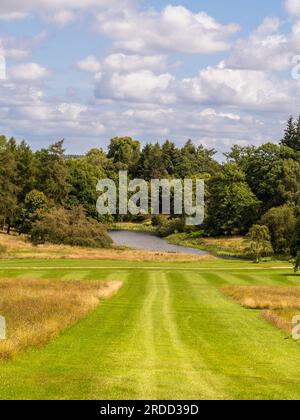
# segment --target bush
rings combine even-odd
[[[153,215],[151,221],[151,223],[153,227],[158,227],[162,225],[160,224],[162,224],[164,220],[162,216],[160,215]]]
[[[38,221],[34,224],[30,234],[31,241],[34,245],[47,243],[96,248],[102,248],[109,247],[112,243],[112,239],[108,236],[105,226],[93,219],[87,217],[85,212],[82,207],[75,207],[70,210],[67,210],[63,208],[53,208]]]
[[[260,222],[268,227],[271,234],[271,239],[273,248],[276,254],[286,254],[286,255],[290,253],[291,244],[297,221],[294,208],[286,205],[279,207],[270,209],[262,218]]]
[[[182,219],[169,219],[171,220],[162,221],[160,225],[158,226],[157,230],[157,234],[162,237],[166,237],[175,233],[182,232],[184,229],[184,220]]]

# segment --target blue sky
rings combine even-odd
[[[46,146],[58,139],[65,138],[68,153],[82,153],[93,147],[105,147],[113,136],[132,136],[144,143],[171,139],[181,146],[189,137],[199,144],[225,151],[236,143],[243,145],[279,140],[288,116],[300,114],[300,84],[295,67],[300,55],[300,0],[243,1],[239,0],[181,0],[175,1],[153,0],[27,0],[0,0],[0,132],[18,139],[26,139],[34,149]]]

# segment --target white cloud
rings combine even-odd
[[[204,12],[194,13],[182,6],[175,6],[169,5],[160,12],[156,12],[152,10],[144,12],[139,12],[133,9],[116,10],[104,12],[98,15],[99,29],[107,36],[115,40],[115,46],[123,50],[145,54],[155,51],[175,51],[187,53],[212,53],[226,50],[230,47],[229,38],[238,31],[239,26],[235,24],[227,25],[222,25]]]
[[[110,55],[101,61],[94,56],[89,56],[82,60],[77,63],[77,67],[82,70],[93,73],[106,72],[117,72],[121,73],[132,72],[142,70],[164,70],[167,66],[167,57],[164,55],[153,55],[149,56],[137,55],[130,55],[122,53],[117,53]]]
[[[109,70],[120,72],[129,72],[141,70],[157,70],[166,69],[167,65],[166,61],[167,59],[165,55],[153,55],[149,56],[135,55],[130,55],[122,53],[114,54],[107,57],[103,62],[103,67]]]
[[[286,0],[285,3],[285,7],[288,14],[292,16],[300,16],[300,1],[298,0]]]
[[[36,63],[25,63],[9,68],[9,77],[15,80],[24,81],[29,81],[31,82],[40,80],[48,76],[49,75],[49,71],[44,67]]]
[[[55,13],[50,19],[53,22],[59,26],[64,26],[69,23],[76,19],[76,14],[71,10],[64,9]]]
[[[88,108],[84,105],[77,103],[63,103],[58,106],[58,110],[61,111],[59,112],[69,119],[73,120],[77,120],[80,115],[82,112],[86,112]]]
[[[260,26],[251,34],[249,38],[238,40],[229,56],[226,60],[226,65],[229,67],[239,69],[267,70],[283,70],[288,68],[291,64],[292,58],[296,51],[292,42],[292,35],[280,33],[280,29],[281,23],[279,19],[275,18],[266,18]]]
[[[175,101],[175,96],[171,87],[175,79],[172,75],[168,73],[157,75],[148,69],[130,73],[118,73],[106,74],[98,83],[96,91],[96,95],[101,98],[120,99],[126,101],[160,103],[168,104]]]
[[[47,36],[47,31],[43,30],[33,37],[29,38],[22,38],[18,39],[14,37],[10,36],[5,36],[0,39],[0,54],[7,59],[18,60],[22,60],[28,56],[33,48],[37,46],[44,41]]]
[[[0,13],[0,22],[1,20],[5,21],[16,20],[20,20],[24,19],[29,16],[28,15],[27,13],[15,12],[10,12],[6,13]]]
[[[86,10],[93,9],[97,11],[113,7],[125,7],[132,2],[129,0],[50,0],[1,0],[0,7],[0,20],[16,20],[23,19],[32,14],[44,14],[46,19],[51,20],[59,25],[63,25],[68,23],[76,17],[74,13]]]
[[[81,70],[93,73],[96,73],[100,71],[102,67],[100,62],[98,61],[96,57],[92,56],[89,56],[84,59],[80,61],[77,63],[77,67]]]
[[[179,91],[182,98],[186,100],[204,104],[209,103],[220,105],[238,106],[245,109],[268,110],[285,105],[290,103],[293,86],[288,83],[281,80],[270,77],[262,71],[250,70],[241,70],[226,68],[222,64],[217,67],[209,67],[201,71],[197,77],[185,79],[181,81]]]
[[[0,80],[6,80],[6,61],[4,57],[4,56],[1,55],[1,52],[0,54]]]

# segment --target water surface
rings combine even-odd
[[[181,246],[169,244],[166,240],[155,236],[148,233],[141,232],[127,231],[109,231],[109,234],[116,245],[126,246],[132,248],[149,251],[154,251],[176,253],[180,253],[196,255],[207,255],[208,253],[204,251],[197,249]]]

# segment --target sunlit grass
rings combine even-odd
[[[93,281],[89,282],[75,281],[63,281],[0,279],[0,314],[5,317],[7,324],[8,339],[0,342],[0,359],[9,359],[21,351],[31,347],[39,347],[47,343],[68,327],[74,324],[99,304],[100,300],[113,295],[121,286],[121,282],[105,282]]]

